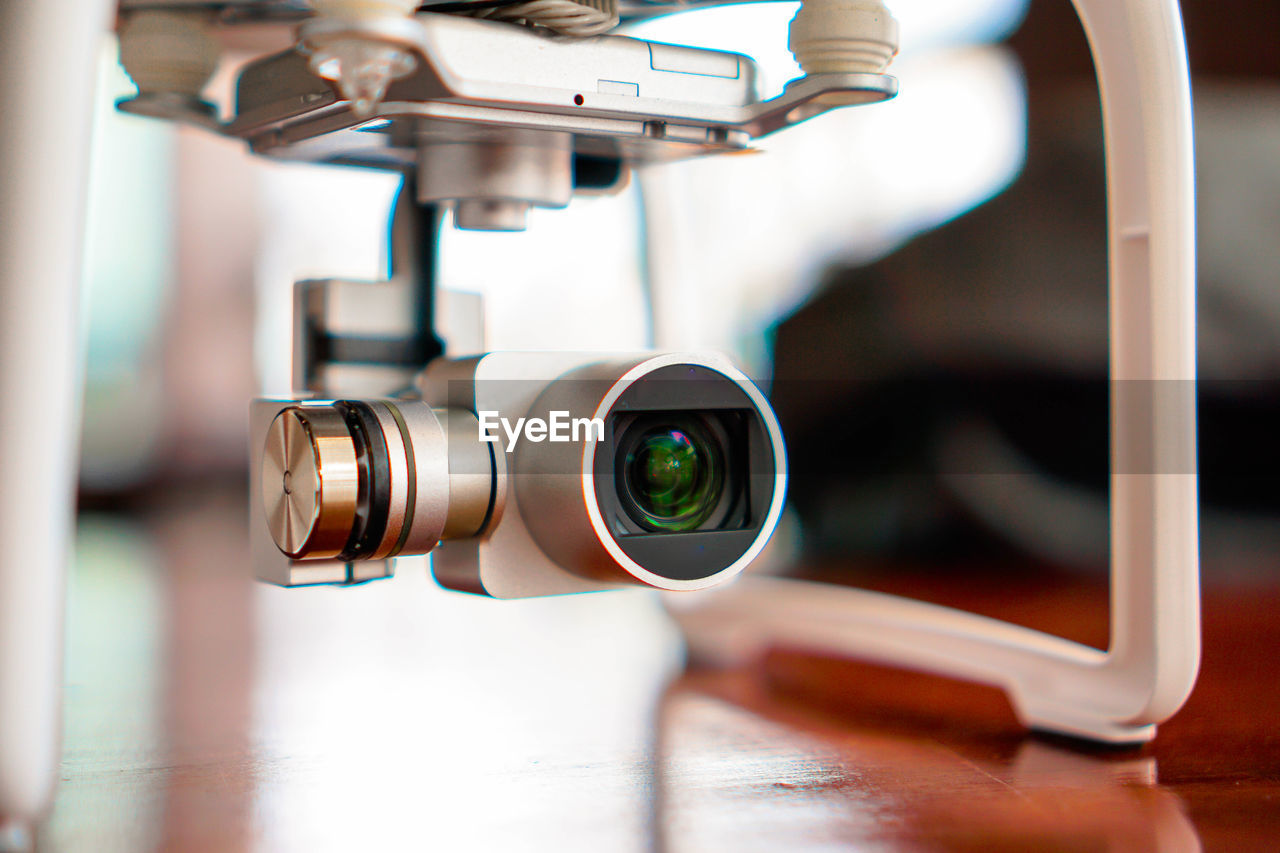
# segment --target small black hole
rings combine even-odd
[[[580,94],[576,94],[573,99],[575,104],[579,106],[583,105],[584,101],[584,97]]]

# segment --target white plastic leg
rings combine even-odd
[[[42,0],[0,4],[0,80],[4,80],[4,109],[0,127],[0,201],[4,211],[0,234],[0,540],[5,546],[0,562],[0,823],[10,830],[38,819],[47,807],[58,775],[65,566],[73,535],[74,487],[80,399],[80,338],[77,311],[94,74],[111,6],[106,0]]]
[[[1178,710],[1194,685],[1199,663],[1198,505],[1195,451],[1195,307],[1192,130],[1188,68],[1177,0],[1074,0],[1092,47],[1102,95],[1108,179],[1111,415],[1111,646],[1105,652],[1010,624],[892,596],[786,580],[748,578],[702,604],[676,613],[698,652],[740,659],[770,644],[785,643],[993,684],[1003,688],[1026,725],[1106,742],[1139,742],[1155,736],[1155,726]]]

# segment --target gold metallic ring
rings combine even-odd
[[[354,441],[342,416],[330,407],[294,407],[280,412],[269,427],[264,448],[261,476],[263,504],[272,538],[282,551],[294,559],[334,557],[342,552],[351,536],[357,507],[359,480]]]

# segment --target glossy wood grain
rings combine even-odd
[[[481,600],[438,590],[411,561],[394,581],[350,589],[277,590],[252,584],[244,564],[243,507],[231,492],[171,497],[138,517],[86,516],[72,588],[64,780],[39,845],[49,850],[514,850],[667,851],[914,850],[1266,850],[1280,839],[1276,584],[1262,581],[1210,588],[1205,603],[1205,671],[1188,706],[1148,748],[1118,751],[1028,735],[1019,728],[999,692],[780,649],[754,668],[732,671],[684,670],[678,636],[649,594],[613,594],[516,603]],[[903,575],[904,580],[993,615],[1028,616],[1086,638],[1105,636],[1105,609],[1080,585],[948,585]]]

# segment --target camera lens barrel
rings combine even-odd
[[[332,403],[295,405],[278,413],[268,429],[262,456],[262,499],[271,536],[281,551],[294,559],[336,559],[351,561],[414,555],[429,552],[443,538],[472,537],[481,531],[493,511],[495,463],[490,446],[480,441],[476,417],[463,409],[434,409],[422,402],[398,400],[341,400]]]
[[[637,584],[669,590],[693,590],[717,585],[737,575],[763,548],[780,518],[786,479],[785,449],[775,415],[759,389],[721,356],[691,354],[666,354],[590,364],[548,383],[528,412],[531,418],[598,421],[599,431],[585,430],[572,441],[519,442],[507,490],[537,546],[557,564],[584,577],[610,583]]]

